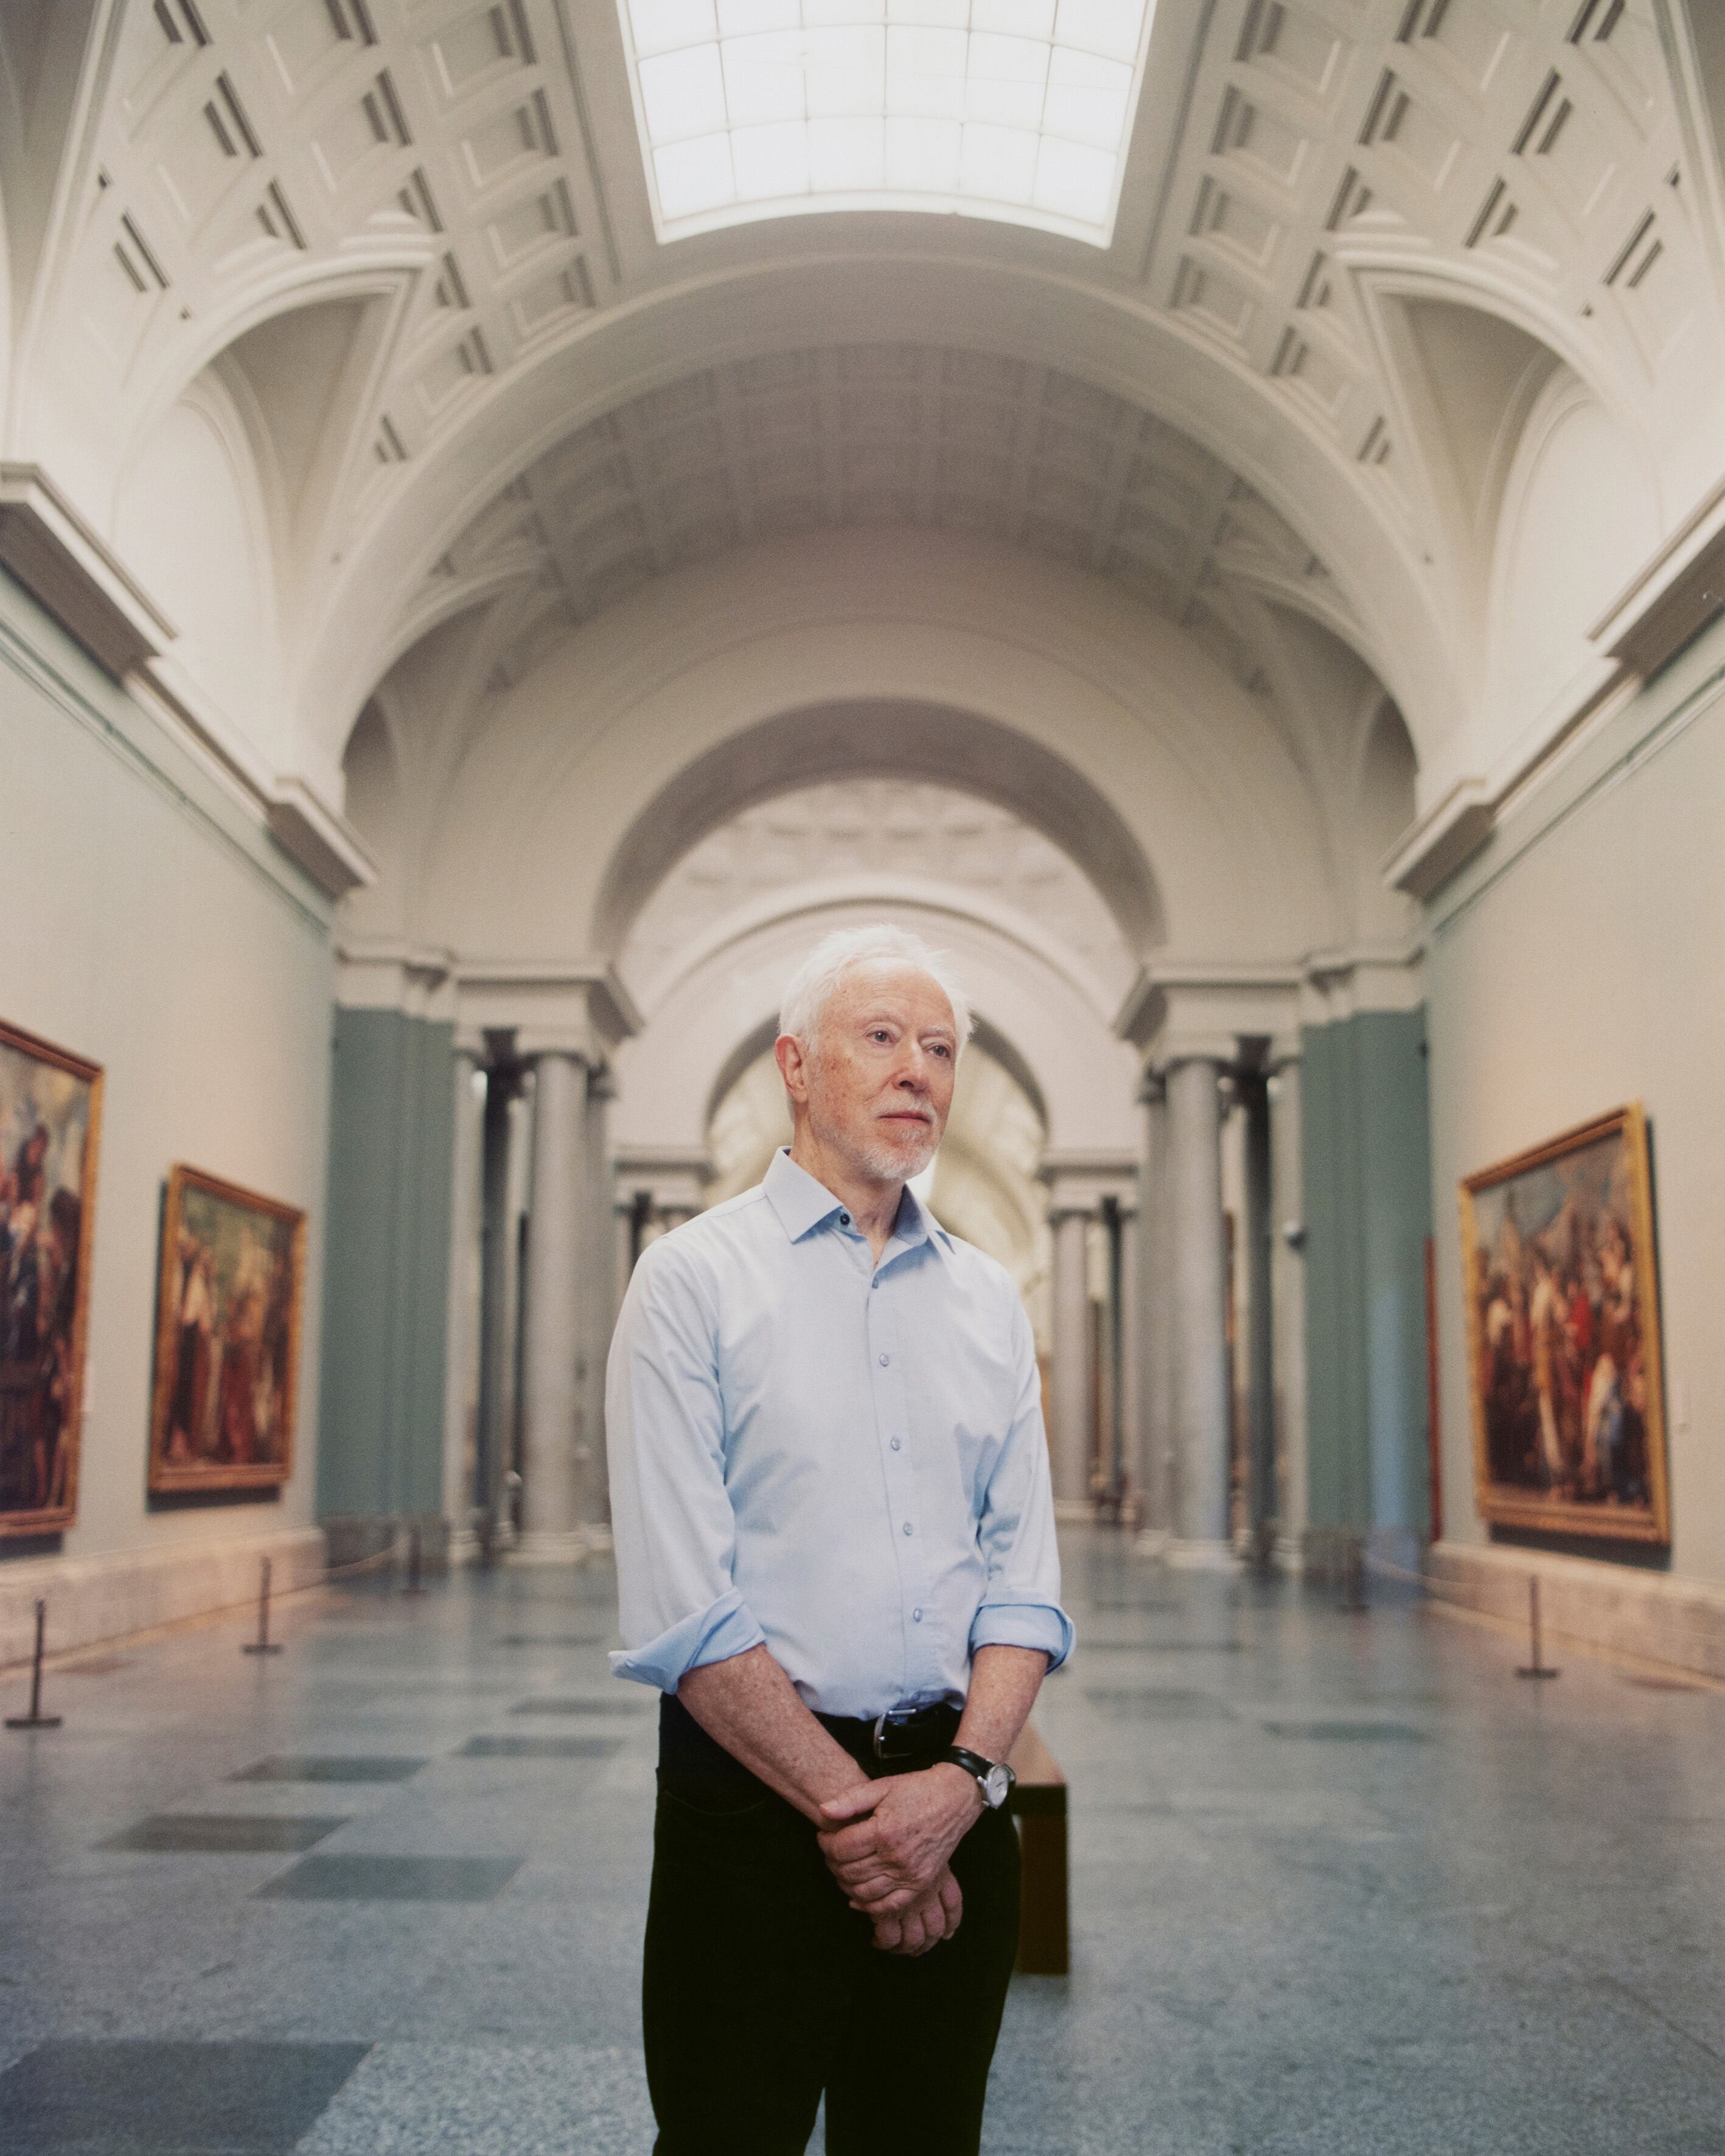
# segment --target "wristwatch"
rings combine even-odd
[[[1016,1783],[1016,1774],[1008,1763],[991,1762],[981,1755],[962,1747],[952,1746],[940,1754],[940,1762],[957,1764],[978,1782],[986,1808],[998,1810],[1004,1804]]]

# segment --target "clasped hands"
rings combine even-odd
[[[963,1914],[963,1895],[949,1865],[950,1855],[984,1808],[976,1780],[956,1763],[944,1762],[919,1772],[865,1782],[822,1804],[819,1839],[824,1859],[851,1907],[871,1917],[877,1948],[911,1956],[923,1953],[957,1931]]]

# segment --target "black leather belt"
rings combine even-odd
[[[890,1711],[872,1720],[819,1715],[816,1717],[853,1758],[865,1762],[870,1758],[886,1762],[924,1757],[943,1750],[952,1743],[961,1717],[959,1708],[943,1703],[914,1709]]]

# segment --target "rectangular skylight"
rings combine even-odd
[[[619,0],[657,226],[663,240],[776,214],[842,209],[901,209],[966,213],[1017,222],[1106,246],[1111,235],[1122,164],[1143,68],[1153,0]]]

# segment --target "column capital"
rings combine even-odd
[[[1163,1082],[1177,1069],[1193,1063],[1207,1063],[1214,1065],[1218,1076],[1232,1069],[1239,1056],[1239,1044],[1237,1036],[1219,1033],[1183,1035],[1158,1041],[1150,1067]]]
[[[624,983],[608,963],[579,962],[568,965],[461,958],[454,968],[459,1023],[464,1030],[514,1029],[519,1054],[529,1057],[540,1053],[571,1054],[595,1070],[607,1064],[610,1050],[641,1029],[642,1017]]]
[[[1137,1209],[1137,1162],[1133,1153],[1046,1152],[1036,1175],[1050,1193],[1048,1214],[1050,1223],[1070,1216],[1100,1217],[1104,1199],[1111,1196],[1124,1210]]]

